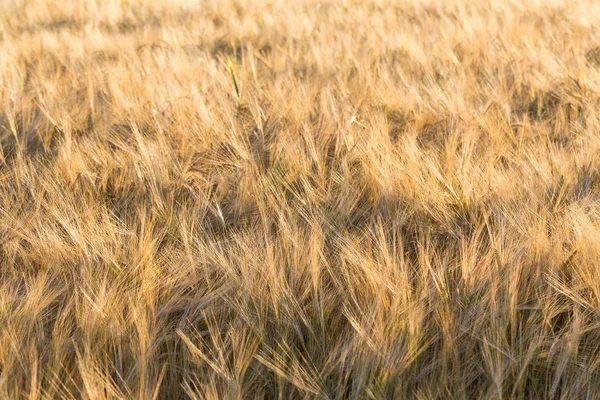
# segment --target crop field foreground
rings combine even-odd
[[[0,2],[0,399],[599,399],[600,395],[600,2],[591,0],[360,0],[172,0],[5,0]]]

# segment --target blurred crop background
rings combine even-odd
[[[239,399],[243,398],[394,399],[598,398],[600,394],[600,5],[597,1],[505,0],[360,1],[224,0],[215,1],[3,0],[0,9],[0,399]]]

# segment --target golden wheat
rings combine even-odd
[[[600,3],[592,0],[414,0],[212,0],[194,1],[88,0],[5,0],[0,5],[0,399],[208,399],[241,398],[401,399],[600,398]]]

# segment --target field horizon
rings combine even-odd
[[[450,399],[598,399],[600,394],[600,6],[596,1],[339,0],[155,1],[129,0],[15,0],[0,2],[0,399]]]

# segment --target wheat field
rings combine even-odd
[[[599,399],[600,395],[600,5],[597,1],[539,0],[297,0],[3,0],[0,6],[0,399]]]

